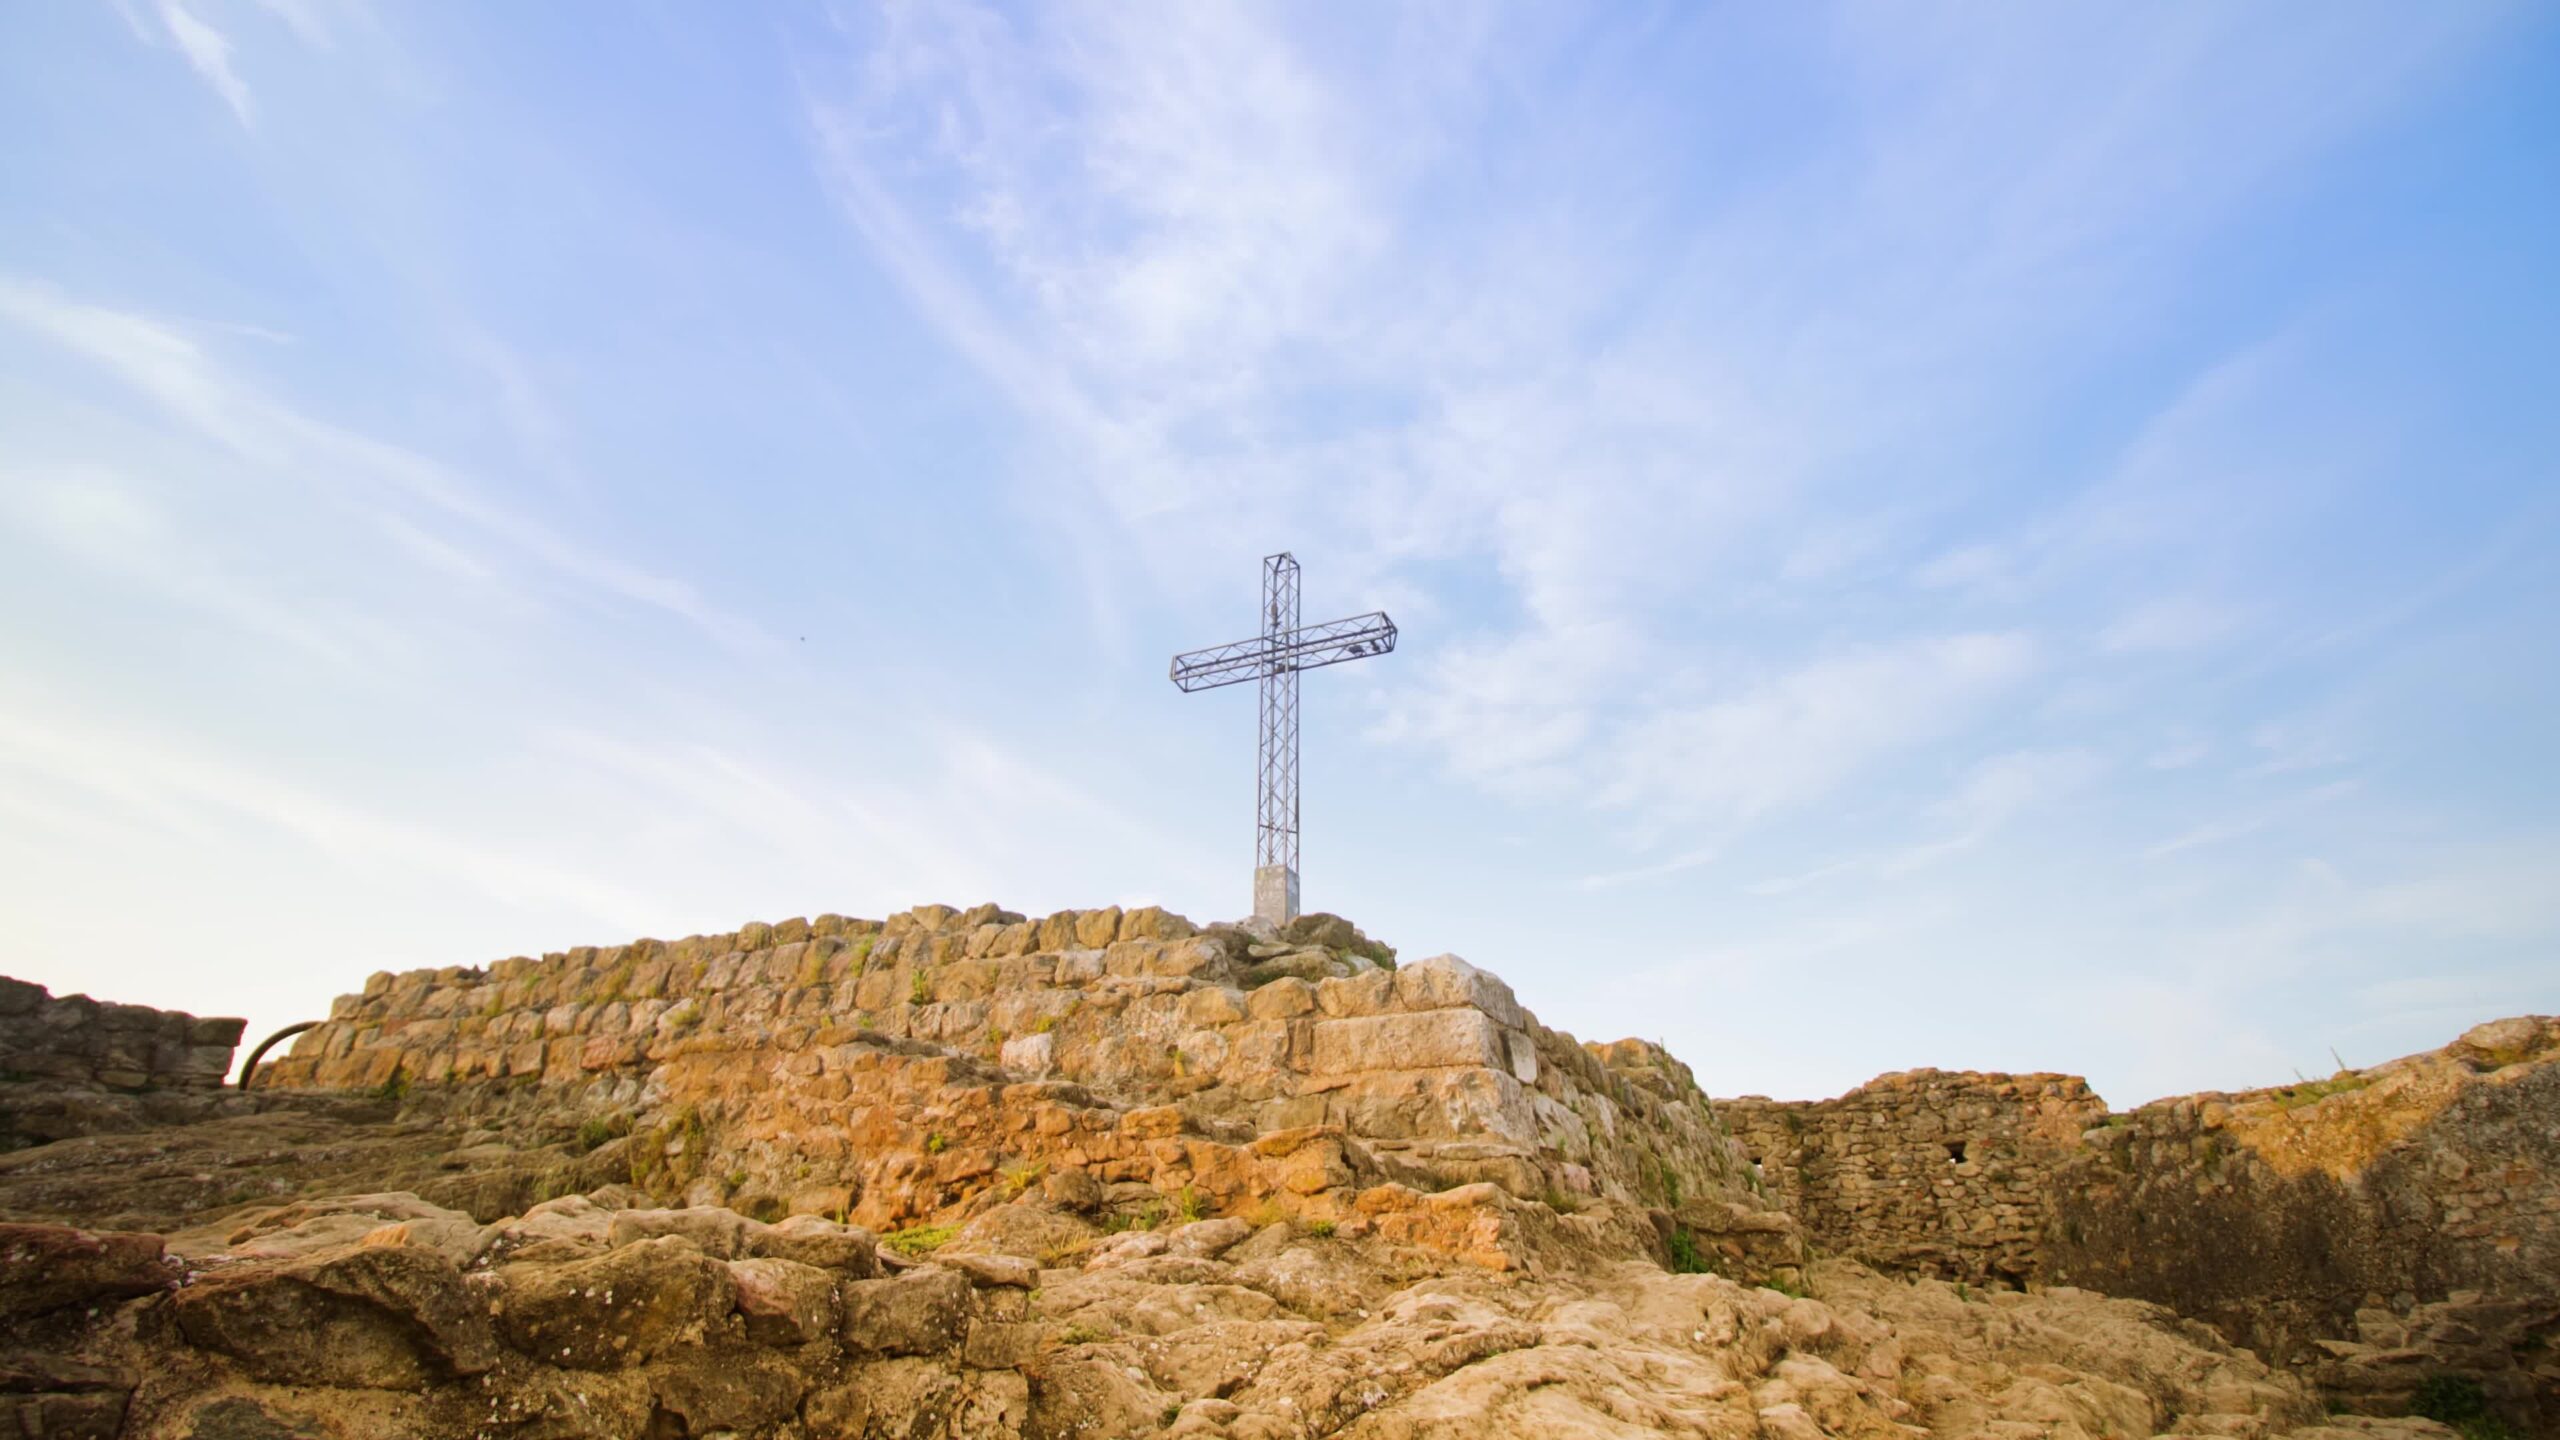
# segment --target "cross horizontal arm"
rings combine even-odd
[[[1384,611],[1306,626],[1277,636],[1262,636],[1178,655],[1171,662],[1171,679],[1185,693],[1252,680],[1272,670],[1304,670],[1392,652],[1397,638],[1397,627]]]

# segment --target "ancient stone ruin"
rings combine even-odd
[[[2447,1050],[2284,1090],[2168,1101],[2117,1115],[2072,1076],[1893,1075],[1830,1102],[1711,1101],[1687,1066],[1643,1041],[1585,1044],[1541,1024],[1499,979],[1450,955],[1411,962],[1332,915],[1205,929],[1157,909],[1018,914],[927,905],[881,921],[821,918],[373,978],[240,1090],[218,1088],[241,1025],[0,987],[0,1436],[271,1437],[1444,1436],[2335,1436],[2453,1434],[2414,1410],[2522,1436],[2560,1425],[2560,1021],[2484,1025]]]

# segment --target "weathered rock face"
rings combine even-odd
[[[1540,1025],[1499,980],[1449,956],[1405,966],[1338,917],[1203,931],[1161,910],[1065,912],[1042,920],[930,906],[875,924],[837,918],[375,980],[265,1074],[260,1094],[137,1091],[129,1105],[54,1107],[63,1137],[0,1157],[0,1218],[76,1223],[0,1225],[0,1434],[212,1440],[930,1436],[1437,1437],[1674,1435],[1895,1440],[1918,1433],[2322,1440],[2449,1434],[2430,1422],[2320,1415],[2328,1405],[2396,1414],[2424,1380],[2468,1382],[2514,1426],[2549,1426],[2558,1025],[2536,1020],[2482,1027],[2450,1051],[2287,1092],[2193,1098],[2112,1117],[2077,1079],[1910,1073],[1818,1105],[1707,1101],[1686,1068],[1652,1044],[1581,1045]],[[1805,1257],[1813,1240],[1890,1269]],[[28,1085],[111,1095],[93,1077]]]
[[[2075,1291],[1987,1294],[1889,1279],[1845,1261],[1813,1266],[1798,1296],[1705,1274],[1668,1274],[1641,1258],[1644,1217],[1612,1201],[1567,1216],[1486,1183],[1432,1196],[1390,1186],[1369,1191],[1339,1227],[1232,1218],[1107,1234],[1035,1198],[1009,1202],[888,1276],[866,1238],[838,1230],[840,1268],[726,1251],[782,1244],[782,1230],[710,1210],[643,1212],[580,1199],[487,1226],[389,1194],[355,1208],[410,1218],[360,1239],[280,1258],[237,1246],[190,1261],[179,1286],[87,1314],[38,1353],[0,1363],[0,1433],[200,1440],[458,1440],[467,1437],[1092,1437],[1486,1437],[2016,1435],[2281,1437],[2445,1435],[2437,1426],[2327,1430],[2302,1386],[2151,1307]],[[54,1250],[157,1250],[132,1236],[50,1240]],[[469,1232],[479,1248],[410,1245],[411,1237]],[[1501,1250],[1503,1264],[1448,1249],[1452,1237]],[[1031,1237],[1037,1255],[1002,1248]]]
[[[922,1223],[986,1195],[1070,1171],[1091,1179],[1107,1207],[1277,1205],[1284,1213],[1340,1217],[1357,1187],[1392,1178],[1430,1187],[1490,1180],[1518,1196],[1604,1196],[1656,1204],[1735,1252],[1785,1248],[1727,1141],[1688,1071],[1650,1045],[1584,1046],[1537,1023],[1500,980],[1448,955],[1405,966],[1338,916],[1304,916],[1279,932],[1196,926],[1160,910],[1065,912],[1035,921],[996,908],[922,907],[880,923],[825,916],[718,935],[375,978],[261,1074],[261,1087],[436,1092],[418,1102],[482,1120],[524,1112],[530,1084],[551,1112],[629,1131],[608,1142],[633,1183],[660,1194],[768,1213],[840,1211],[879,1229]]]
[[[2316,1380],[2334,1404],[2369,1413],[2402,1413],[2428,1380],[2466,1380],[2515,1423],[2560,1428],[2560,1019],[2521,1017],[2478,1027],[2446,1049],[2323,1080],[2257,1092],[2179,1097],[2114,1115],[2076,1077],[1919,1073],[1887,1076],[1829,1102],[1727,1101],[1717,1109],[1776,1195],[1819,1245],[1881,1264],[1974,1281],[2067,1283],[2168,1304]]]
[[[210,1019],[135,1005],[98,1002],[84,995],[54,997],[42,986],[0,976],[0,1068],[22,1078],[83,1082],[123,1091],[158,1086],[212,1090],[222,1084],[246,1021],[234,1018]]]
[[[2083,1131],[2105,1118],[2106,1106],[2077,1076],[1990,1075],[1923,1070],[1883,1076],[1832,1101],[1781,1104],[1757,1096],[1718,1102],[1718,1111],[1770,1192],[1824,1245],[1887,1266],[1976,1283],[2021,1283],[2041,1276],[2039,1264],[2058,1172]]]
[[[54,996],[42,986],[0,975],[0,1078],[0,1151],[103,1130],[140,1128],[199,1119],[221,1107],[219,1092],[246,1021],[202,1017],[136,1005],[101,1002],[84,995]]]
[[[2381,1413],[2400,1410],[2427,1379],[2444,1373],[2475,1379],[2505,1411],[2560,1429],[2560,1018],[2521,1017],[2475,1028],[2449,1048],[2308,1084],[2242,1094],[2192,1096],[2142,1107],[2089,1132],[2057,1177],[2045,1270],[2054,1278],[2172,1304],[2281,1361],[2308,1366],[2340,1401]]]

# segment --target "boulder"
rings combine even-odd
[[[948,1268],[929,1265],[896,1277],[855,1281],[844,1287],[843,1341],[848,1349],[861,1353],[897,1356],[941,1355],[956,1347],[964,1336],[971,1303],[971,1282],[967,1276]]]
[[[164,1240],[158,1235],[107,1231],[93,1232],[58,1225],[0,1224],[0,1322],[14,1322],[55,1310],[147,1294],[170,1287],[178,1275],[164,1255]]]
[[[232,1258],[281,1260],[316,1254],[367,1240],[378,1232],[400,1228],[369,1242],[435,1249],[458,1266],[468,1264],[485,1247],[491,1232],[463,1212],[440,1206],[404,1190],[299,1202],[258,1213],[232,1227],[225,1236],[227,1252]]]
[[[1214,1259],[1253,1234],[1253,1226],[1241,1218],[1223,1217],[1182,1225],[1169,1235],[1166,1253],[1187,1258]]]
[[[1438,1009],[1419,1013],[1355,1016],[1319,1021],[1313,1027],[1313,1073],[1322,1075],[1453,1067],[1508,1068],[1508,1052],[1495,1019],[1476,1009]]]
[[[749,1338],[763,1345],[796,1346],[834,1336],[841,1322],[842,1307],[838,1277],[827,1270],[783,1259],[755,1258],[726,1262],[736,1289],[738,1310]]]
[[[647,1434],[704,1437],[772,1434],[774,1426],[793,1417],[809,1384],[800,1372],[778,1356],[751,1353],[687,1356],[654,1369],[650,1376],[655,1414]]]
[[[962,1272],[974,1286],[984,1288],[1017,1288],[1027,1290],[1037,1286],[1040,1268],[1036,1262],[1018,1256],[981,1254],[950,1254],[937,1252],[936,1260]]]
[[[114,1440],[122,1434],[124,1418],[137,1378],[129,1372],[52,1355],[29,1352],[0,1352],[0,1436],[37,1436],[55,1440]]]
[[[1177,940],[1190,938],[1199,932],[1187,918],[1155,906],[1146,906],[1127,911],[1121,918],[1119,933],[1123,939],[1160,940]]]
[[[1451,954],[1441,954],[1394,971],[1393,990],[1396,1008],[1409,1011],[1423,1011],[1466,1006],[1483,1012],[1505,1027],[1523,1030],[1531,1023],[1506,981]]]
[[[636,1364],[668,1350],[699,1343],[722,1327],[736,1302],[736,1285],[727,1268],[681,1237],[669,1235],[637,1241],[594,1259],[550,1266],[520,1265],[503,1270],[496,1311],[499,1331],[511,1347],[547,1363],[581,1369],[610,1369]]]
[[[1313,912],[1298,916],[1279,927],[1280,939],[1299,945],[1339,950],[1353,949],[1361,943],[1360,933],[1348,920],[1328,912]]]
[[[173,1298],[173,1308],[180,1330],[193,1345],[230,1356],[253,1376],[273,1383],[407,1390],[488,1371],[499,1359],[484,1308],[474,1301],[455,1266],[432,1249],[362,1246],[292,1261],[248,1264],[203,1275]]]
[[[810,1215],[797,1215],[749,1233],[749,1249],[752,1256],[772,1258],[839,1272],[855,1278],[866,1278],[880,1273],[877,1238],[872,1231]]]
[[[722,1259],[739,1258],[751,1254],[752,1232],[764,1228],[758,1222],[723,1207],[703,1205],[675,1209],[629,1210],[613,1214],[608,1223],[608,1242],[616,1248],[671,1235],[686,1240],[705,1255]]]

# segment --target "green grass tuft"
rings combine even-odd
[[[919,1257],[932,1253],[953,1238],[959,1226],[946,1224],[908,1227],[882,1236],[882,1242],[911,1257]]]

